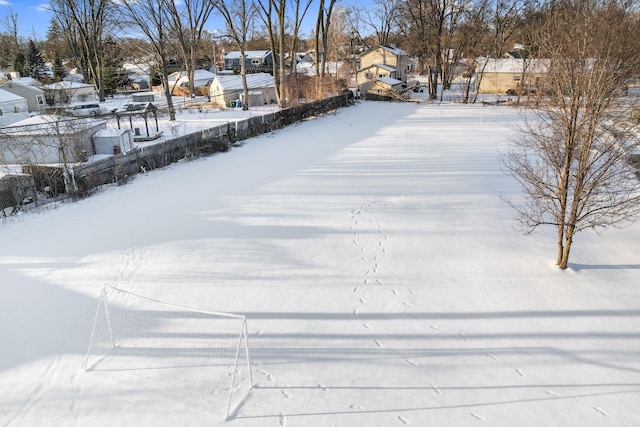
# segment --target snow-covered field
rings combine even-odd
[[[556,270],[553,229],[528,237],[514,231],[513,212],[499,196],[518,197],[517,183],[501,172],[499,159],[520,116],[509,107],[364,103],[251,140],[225,154],[175,165],[140,176],[127,186],[110,188],[96,196],[40,214],[27,215],[3,225],[0,232],[0,426],[402,426],[408,424],[422,426],[640,426],[640,223],[623,230],[577,236],[570,270]],[[233,312],[247,315],[255,388],[235,390],[231,418],[225,422],[223,404],[208,401],[208,394],[184,396],[191,385],[164,373],[154,376],[128,371],[84,372],[83,362],[102,285],[109,285],[166,302],[207,310]]]

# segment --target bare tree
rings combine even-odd
[[[246,55],[247,45],[252,24],[256,11],[255,6],[252,1],[242,0],[217,0],[215,6],[225,20],[228,34],[234,41],[240,52],[241,71],[241,75],[244,97],[245,102],[241,103],[244,111],[249,109],[248,101],[249,99],[246,75]]]
[[[273,62],[273,73],[275,81],[276,91],[276,95],[279,107],[283,107],[287,105],[286,88],[286,83],[287,77],[285,61],[285,56],[287,52],[285,43],[287,38],[287,30],[290,31],[292,42],[288,52],[294,62],[296,44],[302,21],[313,0],[291,0],[291,3],[287,3],[287,0],[258,0],[257,5],[259,9],[261,18],[267,30],[274,61]],[[289,16],[288,5],[292,4],[293,12],[293,17]],[[275,58],[277,53],[279,59]]]
[[[605,0],[562,0],[548,4],[539,38],[540,54],[548,58],[548,75],[544,87],[550,98],[549,105],[527,112],[519,137],[505,159],[506,170],[522,185],[524,196],[523,203],[511,202],[523,231],[529,233],[544,225],[551,225],[557,229],[557,265],[563,269],[568,267],[569,257],[575,233],[589,229],[601,230],[614,226],[623,226],[636,219],[640,212],[640,186],[630,162],[630,154],[639,146],[637,137],[631,130],[630,116],[635,99],[624,95],[622,88],[639,75],[640,58],[634,44],[637,36],[638,18],[627,3]]]
[[[77,44],[81,58],[77,61],[84,66],[89,75],[84,75],[95,87],[101,101],[105,101],[104,74],[104,64],[105,60],[104,43],[108,27],[108,17],[113,12],[111,0],[51,0],[50,5],[62,28],[67,30],[69,43]]]
[[[331,24],[333,9],[337,0],[328,0],[328,5],[325,6],[325,0],[319,0],[317,20],[316,21],[314,45],[315,55],[315,70],[316,76],[324,76],[326,71],[326,64],[328,48],[329,31]]]
[[[168,13],[171,19],[171,25],[175,36],[177,37],[184,64],[189,80],[189,93],[192,97],[195,93],[194,78],[195,70],[197,66],[196,61],[196,56],[202,43],[204,27],[214,9],[214,3],[209,0],[181,0],[179,1],[171,0],[166,2]]]
[[[400,0],[374,0],[371,6],[362,10],[362,17],[366,26],[371,29],[375,36],[378,45],[386,45],[397,44],[400,31],[398,23],[400,19],[399,14]]]
[[[167,0],[121,0],[120,3],[135,28],[143,33],[153,48],[153,50],[159,75],[163,86],[169,115],[169,120],[174,121],[176,117],[175,110],[172,99],[171,89],[168,82],[169,68],[169,59],[168,55],[169,49],[169,17],[167,11]]]
[[[20,51],[20,45],[18,33],[18,16],[16,12],[15,14],[10,6],[8,9],[8,14],[0,21],[0,25],[5,28],[6,32],[10,35],[11,40],[16,53]]]

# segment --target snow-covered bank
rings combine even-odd
[[[640,291],[638,285],[640,225],[600,235],[582,234],[576,241],[571,269],[563,272],[553,267],[555,252],[552,230],[526,238],[513,230],[512,211],[498,196],[519,194],[516,184],[500,171],[499,154],[519,117],[515,110],[498,107],[365,103],[252,140],[224,155],[179,164],[138,177],[131,183],[42,215],[29,216],[0,228],[0,347],[0,424],[4,426],[225,425],[249,426],[456,425],[530,426],[551,425],[616,426],[640,423]],[[234,417],[225,423],[220,411],[198,400],[180,399],[184,383],[149,381],[125,371],[106,376],[81,370],[100,290],[106,284],[179,305],[247,314],[256,388],[236,401]]]

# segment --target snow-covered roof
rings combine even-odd
[[[0,88],[0,103],[24,102],[26,102],[24,98],[7,91]]]
[[[41,82],[31,77],[22,77],[17,79],[13,79],[14,82],[17,82],[27,86],[42,86]]]
[[[364,56],[375,51],[379,48],[387,51],[390,52],[395,55],[398,56],[404,55],[404,56],[408,55],[407,52],[399,48],[393,46],[385,45],[379,45],[377,47],[362,53],[361,55]]]
[[[407,55],[407,52],[401,49],[394,46],[386,45],[380,45],[379,47],[392,53],[398,56],[403,55]]]
[[[54,83],[47,85],[43,86],[44,89],[53,90],[70,90],[84,88],[93,88],[93,86],[89,84],[82,83],[74,81],[62,81],[60,82]]]
[[[103,124],[107,121],[90,118],[72,118],[64,116],[50,115],[37,115],[18,122],[16,122],[2,128],[2,130],[11,132],[17,135],[21,134],[24,135],[43,134],[43,132],[51,133],[51,129],[55,126],[56,132],[65,133],[71,133],[76,132],[81,129],[86,129],[94,126]]]
[[[399,85],[397,84],[402,84],[402,81],[389,77],[380,77],[376,79],[376,81],[392,86]]]
[[[249,74],[246,76],[248,89],[253,89],[269,87],[274,87],[275,85],[274,80],[272,75],[267,73],[257,73],[255,74]],[[219,75],[215,78],[225,90],[238,90],[242,89],[242,80],[240,75]]]
[[[384,70],[391,72],[397,71],[396,68],[393,67],[385,64],[373,64],[372,67],[377,67]]]
[[[271,52],[270,50],[258,50],[254,51],[245,51],[245,59],[262,58],[267,57]],[[230,52],[224,55],[224,59],[238,59],[241,57],[241,53],[239,51]]]
[[[105,138],[110,137],[119,137],[124,134],[130,132],[130,130],[128,129],[106,128],[107,129],[102,129],[98,131],[94,134],[94,137],[98,137],[99,138],[101,137]]]
[[[8,87],[10,90],[13,85],[18,86],[23,88],[27,88],[40,94],[44,94],[44,92],[41,88],[29,85],[27,85],[19,81],[13,80],[9,80],[3,83],[0,83],[0,88],[2,88],[6,90]]]
[[[207,70],[201,69],[197,69],[199,70],[194,70],[194,81],[211,80],[217,75]],[[168,78],[169,81],[188,81],[188,75],[186,71],[178,71],[180,72],[175,72],[169,75]]]

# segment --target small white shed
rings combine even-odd
[[[106,129],[101,129],[93,135],[94,150],[95,154],[124,154],[134,149],[132,131],[129,129],[116,129],[108,128]]]

